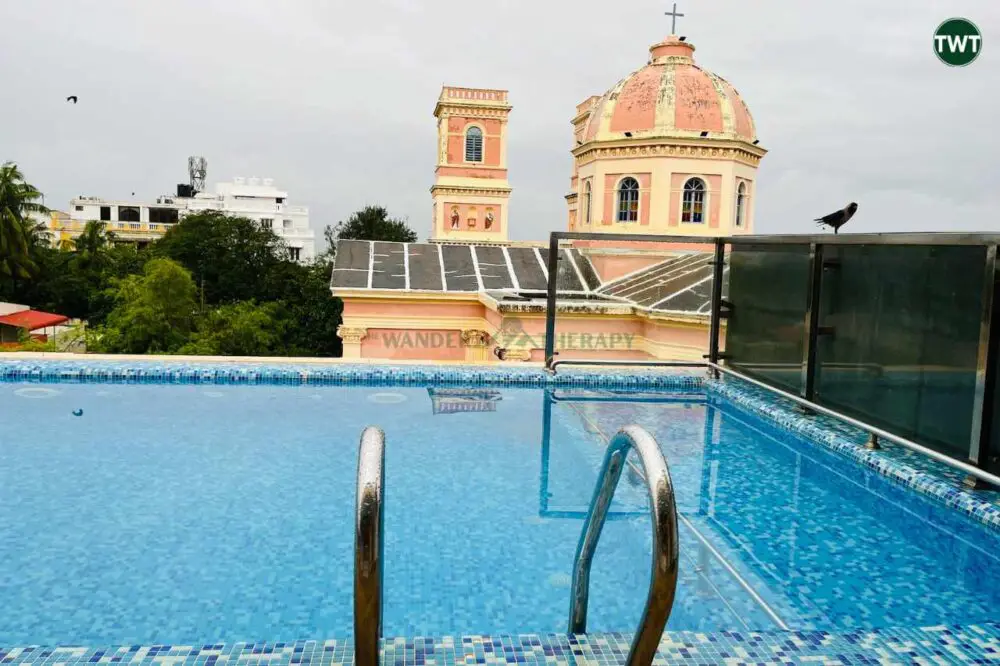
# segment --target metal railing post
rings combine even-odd
[[[989,245],[986,249],[986,255],[977,361],[976,379],[970,439],[969,460],[983,470],[988,467],[995,415],[993,410],[997,376],[998,339],[1000,339],[1000,310],[997,303],[997,283],[998,277],[997,245]],[[965,486],[978,487],[982,485],[981,481],[971,475],[965,478]]]
[[[550,236],[547,266],[548,275],[547,280],[545,350],[544,356],[546,368],[550,368],[555,356],[555,321],[557,302],[557,287],[559,239],[558,232],[552,232]]]
[[[539,512],[541,516],[548,511],[549,501],[548,479],[549,475],[549,456],[551,447],[552,415],[552,410],[554,399],[551,389],[543,389],[543,414],[541,450]]]
[[[385,436],[380,428],[369,426],[362,432],[359,449],[355,527],[354,584],[354,626],[355,666],[379,666],[380,660],[379,645],[382,633],[382,604],[384,537],[384,513],[383,509],[384,483]]]
[[[810,270],[803,337],[804,341],[802,379],[800,395],[807,400],[813,401],[815,390],[817,345],[819,326],[820,302],[823,268],[823,245],[813,242],[810,246]]]
[[[721,327],[722,292],[725,255],[725,241],[718,238],[715,242],[715,248],[713,264],[713,277],[710,308],[711,312],[710,317],[709,344],[708,357],[710,362],[719,363],[719,339]]]
[[[646,603],[626,661],[627,666],[649,666],[652,662],[672,608],[678,576],[678,539],[677,516],[674,493],[667,464],[655,439],[640,426],[630,425],[621,429],[609,443],[575,556],[569,626],[569,633],[581,634],[586,632],[590,568],[610,506],[629,452],[633,447],[637,452],[648,488],[653,529],[652,573]]]

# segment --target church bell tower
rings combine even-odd
[[[431,189],[433,204],[433,222],[430,241],[503,242],[509,240],[508,205],[511,189],[507,179],[506,135],[508,118],[511,108],[506,90],[467,88],[444,86],[433,113],[438,123],[438,155],[434,184]]]

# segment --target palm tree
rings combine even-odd
[[[25,226],[25,236],[28,242],[29,246],[50,246],[52,242],[53,233],[45,223],[32,220],[28,220]]]
[[[41,192],[25,181],[22,173],[14,163],[8,162],[0,165],[0,276],[15,279],[29,277],[38,268],[32,258],[32,245],[35,240],[34,229],[37,220],[32,218],[32,214],[48,214],[48,209],[38,201],[42,198]]]
[[[90,220],[84,228],[82,233],[73,240],[73,246],[76,251],[76,260],[81,268],[87,269],[94,268],[99,270],[104,266],[105,254],[115,239],[115,235],[109,231],[106,224],[97,220]]]
[[[90,265],[111,245],[115,237],[113,232],[108,231],[104,222],[98,221],[88,221],[82,233],[74,241],[74,246],[83,265]]]

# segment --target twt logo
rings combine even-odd
[[[952,18],[943,22],[936,30],[934,36],[934,49],[937,56],[941,61],[950,66],[965,66],[974,61],[982,50],[983,42],[981,34],[976,25],[964,18]]]

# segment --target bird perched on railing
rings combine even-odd
[[[858,209],[858,203],[852,202],[843,209],[814,220],[821,226],[828,226],[832,228],[837,235],[839,229],[851,219]]]

